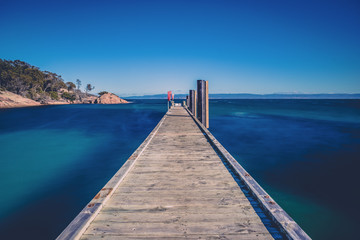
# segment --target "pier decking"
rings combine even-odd
[[[98,239],[102,238],[111,239],[178,239],[182,238],[193,239],[274,239],[271,235],[238,184],[232,176],[219,155],[219,149],[214,148],[214,142],[209,138],[196,120],[182,107],[172,107],[140,147],[116,174],[62,233],[57,239]],[[270,199],[269,205],[275,205],[268,211],[275,213],[274,219],[278,218],[277,224],[283,225],[284,235],[290,238],[299,239],[309,238],[294,221],[275,203],[271,203],[272,199],[264,192],[265,196],[263,206]],[[263,189],[255,189],[257,195]],[[248,184],[252,184],[250,179]]]

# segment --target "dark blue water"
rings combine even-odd
[[[11,239],[51,239],[56,237],[106,183],[147,136],[166,111],[166,102],[162,100],[137,100],[133,104],[121,105],[72,105],[0,110],[0,189],[3,195],[0,199],[0,237],[6,239],[11,235]],[[215,136],[272,196],[304,229],[313,239],[353,239],[357,237],[357,232],[359,211],[356,207],[360,194],[357,186],[360,155],[360,100],[211,100],[210,105],[210,130]]]
[[[356,239],[360,213],[357,207],[360,197],[359,179],[360,159],[360,100],[213,100],[210,106],[210,131],[268,192],[300,225],[313,239]]]

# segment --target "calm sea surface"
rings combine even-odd
[[[54,239],[109,180],[152,130],[166,111],[166,100],[136,100],[133,104],[119,105],[81,105],[53,106],[0,110],[0,230],[1,239]],[[357,239],[359,225],[358,217],[360,213],[357,205],[360,198],[359,182],[360,172],[360,100],[210,100],[210,131],[271,195],[300,225],[313,239]]]

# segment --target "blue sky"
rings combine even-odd
[[[197,79],[209,80],[211,93],[278,93],[282,92],[319,93],[360,93],[360,1],[259,1],[255,0],[243,1],[199,1],[195,0],[187,1],[139,1],[135,0],[121,1],[30,1],[0,0],[0,58],[11,60],[19,59],[46,70],[52,71],[62,75],[65,81],[74,81],[78,78],[84,83],[91,83],[96,87],[94,91],[108,90],[123,96],[164,93],[168,90],[183,93],[194,87]]]

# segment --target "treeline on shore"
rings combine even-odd
[[[81,92],[80,88],[82,84],[78,78],[75,83],[71,82],[65,82],[61,76],[61,75],[47,71],[42,71],[37,67],[31,65],[25,62],[18,60],[13,61],[0,59],[0,90],[5,90],[22,96],[42,103],[46,103],[52,101],[66,100],[71,102],[78,101],[82,102],[84,98],[88,97],[88,93],[95,88],[90,84],[87,84],[85,88],[85,92]]]

